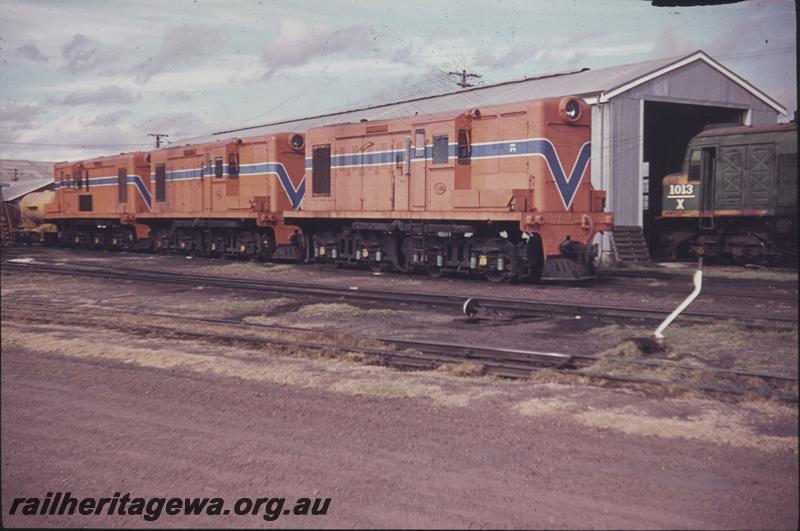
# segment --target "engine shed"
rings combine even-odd
[[[658,255],[661,247],[659,225],[656,218],[661,209],[661,189],[663,177],[681,169],[685,152],[691,138],[711,124],[767,125],[775,123],[787,111],[780,103],[699,49],[691,54],[599,69],[582,69],[480,86],[454,92],[399,101],[367,107],[219,132],[209,136],[185,139],[186,143],[205,142],[238,136],[269,134],[290,130],[307,130],[314,127],[427,114],[567,95],[579,96],[592,106],[591,177],[593,186],[607,192],[606,210],[614,213],[615,221],[614,235],[599,235],[601,262],[649,260],[651,254]]]

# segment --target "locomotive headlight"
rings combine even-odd
[[[577,97],[569,96],[561,99],[559,103],[559,111],[563,120],[567,122],[577,122],[582,117],[583,111],[582,102]]]
[[[303,135],[299,134],[295,134],[290,137],[290,145],[295,151],[300,151],[304,149],[304,139]]]
[[[563,112],[566,118],[571,121],[575,121],[579,119],[581,115],[581,109],[579,104],[576,99],[570,99],[565,102],[563,108]]]

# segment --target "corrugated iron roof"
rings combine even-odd
[[[582,96],[593,104],[595,97],[602,99],[621,93],[635,85],[695,61],[704,61],[780,112],[786,111],[762,92],[721,65],[701,50],[686,55],[674,56],[593,70],[584,68],[580,70],[526,78],[446,93],[378,105],[300,118],[277,121],[257,126],[252,126],[184,139],[174,143],[178,145],[210,142],[230,138],[255,136],[294,131],[302,132],[314,127],[365,120],[377,120],[464,109],[549,97],[572,95]]]
[[[592,97],[669,65],[686,56],[678,56],[594,70],[584,69],[486,85],[458,91],[326,114],[279,121],[179,140],[176,144],[201,143],[215,141],[225,138],[244,137],[293,131],[304,131],[314,127],[338,123],[357,122],[363,119],[375,120],[494,105],[547,97],[562,96],[567,94]]]
[[[3,201],[12,201],[31,192],[41,189],[53,182],[53,169],[54,163],[45,161],[17,160],[6,159],[0,161],[0,182],[7,185],[2,188],[2,192]],[[18,170],[18,180],[13,182],[13,169]]]
[[[41,189],[53,184],[53,180],[51,176],[50,178],[41,178],[28,180],[22,181],[24,180],[2,184],[8,184],[8,186],[3,186],[0,192],[3,201],[13,201],[27,194]]]

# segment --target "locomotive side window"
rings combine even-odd
[[[88,173],[88,169],[85,173],[85,188],[88,192],[90,186],[89,171]]]
[[[330,196],[330,190],[331,158],[330,154],[331,148],[329,144],[322,146],[314,147],[312,157],[312,194],[316,196]]]
[[[424,159],[426,155],[425,150],[425,133],[424,129],[418,129],[415,133],[415,157]]]
[[[218,178],[223,178],[223,158],[221,157],[216,157],[215,160],[215,177]]]
[[[128,199],[127,192],[127,168],[118,168],[118,201],[120,204],[127,203]]]
[[[434,138],[433,153],[432,157],[435,164],[443,164],[448,162],[448,135],[436,135]]]
[[[700,182],[701,166],[701,151],[698,149],[693,149],[691,153],[689,162],[688,175],[688,180],[692,182]]]
[[[166,201],[166,168],[165,164],[158,164],[156,167],[156,202],[162,202]]]
[[[230,153],[228,156],[228,173],[230,178],[234,179],[238,178],[239,174],[239,167],[238,154],[234,153]]]
[[[82,183],[82,172],[80,171],[75,171],[74,173],[74,177],[75,187],[78,189],[82,188],[83,184]]]
[[[79,211],[84,212],[89,212],[93,210],[92,199],[92,195],[79,195]]]
[[[471,153],[471,149],[468,130],[464,129],[459,129],[458,134],[458,162],[461,164],[466,165],[470,163]]]

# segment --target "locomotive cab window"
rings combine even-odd
[[[228,158],[228,170],[229,178],[233,179],[238,178],[239,174],[239,163],[238,154],[234,153],[229,153]]]
[[[216,157],[215,160],[215,177],[218,178],[223,178],[223,158],[221,157]]]
[[[689,163],[688,172],[688,180],[692,182],[699,182],[701,173],[701,164],[702,154],[699,149],[695,149],[691,151]]]
[[[425,151],[425,133],[424,129],[418,129],[415,133],[415,157],[424,159],[426,155]]]
[[[444,164],[448,162],[448,135],[435,135],[434,140],[432,159],[433,164]]]
[[[74,172],[74,178],[75,186],[77,189],[81,189],[83,185],[82,182],[82,173],[81,171],[78,171]]]
[[[89,191],[90,183],[89,174],[88,169],[85,173],[85,190]]]
[[[459,129],[458,134],[458,163],[465,165],[470,163],[471,153],[471,148],[469,135],[469,131],[466,129]]]
[[[162,202],[166,201],[166,168],[165,164],[158,164],[156,167],[156,202]]]
[[[128,199],[127,192],[127,168],[118,168],[118,203],[127,203]]]
[[[84,212],[89,212],[93,210],[92,195],[79,195],[79,211]]]
[[[331,180],[331,148],[329,144],[321,146],[314,147],[312,154],[312,194],[316,196],[330,196]]]

